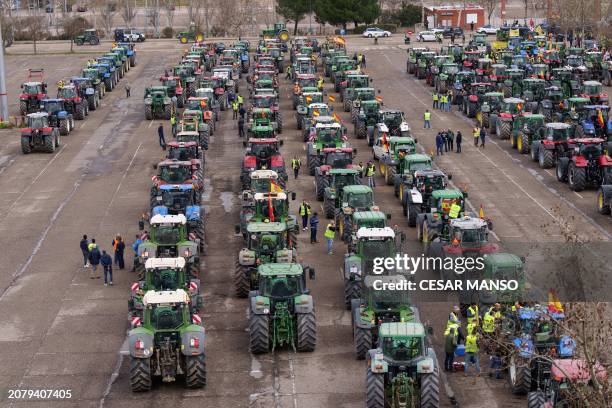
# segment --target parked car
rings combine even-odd
[[[383,30],[379,28],[375,27],[368,27],[363,33],[363,37],[371,38],[376,37],[389,37],[391,36],[391,32]]]
[[[497,32],[499,28],[497,27],[495,27],[489,24],[487,24],[480,27],[475,31],[478,33],[483,33],[489,35],[495,35]]]
[[[431,41],[437,41],[436,34],[435,32],[431,31],[422,31],[418,33],[417,37],[417,41],[424,41],[422,42]]]
[[[145,36],[143,33],[133,29],[117,28],[114,32],[114,37],[115,41],[124,42],[141,42],[145,41]]]
[[[463,30],[459,27],[452,27],[448,26],[450,27],[445,27],[443,32],[442,33],[444,38],[450,38],[453,33],[454,33],[455,37],[461,37],[463,34]]]

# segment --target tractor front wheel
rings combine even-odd
[[[482,113],[482,119],[481,123],[482,127],[487,128],[487,130],[490,126],[490,115],[487,113]]]
[[[437,367],[432,374],[425,374],[421,376],[421,393],[420,408],[435,408],[439,407],[439,379],[438,372]]]
[[[308,167],[309,169],[309,174],[314,177],[316,168],[320,166],[320,158],[317,156],[312,156]]]
[[[501,139],[507,139],[511,136],[512,124],[511,122],[498,120],[498,125],[497,136]]]
[[[254,354],[258,354],[267,353],[269,350],[270,339],[269,326],[269,315],[260,315],[251,313],[249,322],[250,342],[250,351]]]
[[[551,168],[554,164],[554,159],[553,152],[550,150],[540,147],[538,154],[538,158],[539,166],[544,169]]]
[[[345,309],[350,311],[351,307],[351,302],[353,299],[357,299],[361,297],[361,286],[360,282],[357,282],[353,280],[346,280],[344,286],[344,291]]]
[[[151,370],[150,358],[132,358],[130,365],[130,384],[132,392],[138,392],[149,391],[152,385]]]
[[[597,208],[599,213],[603,215],[608,215],[611,213],[611,209],[610,205],[605,203],[605,199],[604,194],[602,189],[601,188],[598,190],[597,203]]]
[[[508,379],[511,390],[512,393],[516,395],[525,395],[530,390],[531,386],[531,370],[529,366],[525,365],[525,361],[520,363],[515,356],[512,356],[509,363],[508,372]]]
[[[315,350],[317,337],[316,322],[314,311],[313,309],[310,313],[297,314],[297,350],[301,352],[311,352]]]
[[[150,105],[145,105],[145,119],[148,120],[152,120],[153,118],[152,110],[152,106]]]
[[[250,288],[250,278],[248,274],[248,267],[240,265],[238,258],[235,264],[235,269],[233,279],[234,287],[236,296],[240,298],[247,298]]]
[[[529,136],[521,132],[517,140],[517,150],[522,154],[527,154],[529,151]]]
[[[361,360],[365,359],[368,350],[372,349],[372,335],[371,330],[367,328],[363,328],[355,326],[354,329],[354,346],[357,360]]]
[[[203,388],[206,384],[206,366],[204,353],[196,356],[185,356],[185,379],[187,388]]]
[[[365,139],[367,134],[366,126],[364,121],[357,120],[355,127],[355,131],[357,139]]]
[[[527,408],[539,408],[543,407],[546,401],[545,402],[545,397],[543,392],[541,391],[536,391],[534,392],[529,392],[527,398]]]
[[[407,209],[407,215],[408,223],[409,227],[416,227],[416,223],[419,207],[418,205],[414,204],[408,204]]]
[[[27,101],[21,100],[20,101],[19,105],[20,109],[20,112],[21,116],[26,116],[28,112],[28,105]]]
[[[366,408],[385,408],[385,399],[384,378],[384,374],[379,374],[373,373],[368,366],[366,380]]]
[[[578,167],[572,162],[569,167],[568,176],[568,180],[570,189],[577,192],[584,190],[586,186],[587,177],[586,173],[586,169],[583,167]]]

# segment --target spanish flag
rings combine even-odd
[[[275,181],[271,180],[270,183],[270,192],[273,193],[278,193],[283,192],[283,191],[282,187],[278,185]]]
[[[317,110],[314,110],[313,112],[313,116],[318,117],[320,114],[321,113]]]
[[[601,127],[604,127],[604,121],[603,114],[601,109],[598,109],[597,112],[597,116],[598,122]]]
[[[375,98],[377,102],[381,103],[383,99],[381,96],[376,96],[376,98]]]
[[[339,115],[336,115],[338,114],[334,112],[333,115],[332,115],[334,119],[338,122],[342,122],[341,117],[340,119]]]
[[[329,102],[333,102],[331,103],[335,102],[335,97],[333,95],[329,95],[328,98]]]
[[[482,204],[481,203],[479,213],[479,217],[480,219],[484,219],[485,217],[484,209]]]
[[[270,193],[268,196],[268,209],[270,222],[275,222],[274,211],[272,200],[272,196]]]
[[[344,45],[346,41],[343,37],[336,37],[336,42],[340,44]]]
[[[548,294],[548,311],[552,313],[563,313],[564,311],[563,307],[557,296],[555,291],[551,289]]]
[[[312,96],[308,95],[306,97],[306,101],[307,103],[311,103],[312,99]]]
[[[519,112],[523,110],[523,105],[522,103],[518,103],[517,105],[517,109]]]

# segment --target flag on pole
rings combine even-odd
[[[268,194],[268,209],[270,222],[275,222],[274,212],[272,199],[272,195],[270,194]]]
[[[334,119],[338,122],[342,122],[341,119],[338,114],[334,112],[333,115],[332,115]]]
[[[597,118],[599,123],[601,127],[604,127],[604,121],[603,114],[601,109],[598,109],[597,112]]]
[[[554,313],[562,313],[564,312],[563,307],[554,290],[550,288],[548,295],[548,303],[549,301],[548,308],[549,312]]]
[[[271,180],[270,183],[270,192],[272,193],[276,193],[283,192],[283,191],[282,187],[278,185],[275,181]]]
[[[335,102],[335,97],[333,95],[330,95],[328,96],[329,102]]]
[[[376,96],[376,98],[375,98],[377,102],[381,103],[383,100],[384,99],[380,96]]]
[[[485,218],[485,214],[484,209],[482,204],[481,203],[479,213],[479,217],[480,219],[484,219]]]

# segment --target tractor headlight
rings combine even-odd
[[[142,258],[148,258],[149,254],[148,251],[145,251],[141,254]]]

